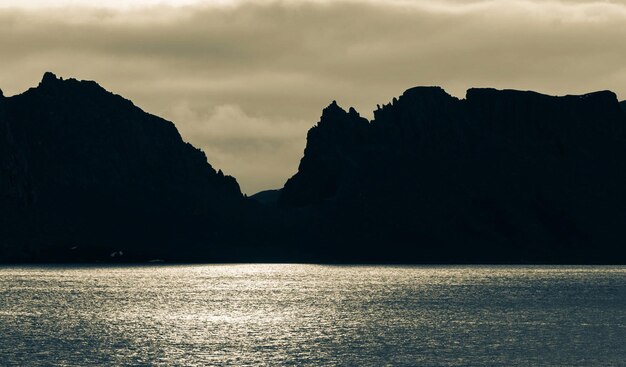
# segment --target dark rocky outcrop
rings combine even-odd
[[[128,100],[108,92],[94,82],[61,79],[48,72],[38,86],[11,98],[0,93],[0,262],[33,261],[199,261],[418,262],[479,262],[626,263],[626,107],[612,92],[604,91],[578,96],[551,97],[533,92],[471,88],[464,99],[454,98],[438,87],[415,87],[374,111],[374,121],[365,120],[354,109],[344,110],[334,102],[323,110],[319,123],[308,132],[307,145],[297,173],[279,190],[269,190],[245,199],[235,179],[215,170],[201,151],[184,142],[172,123],[144,112]]]
[[[419,87],[408,90],[399,98],[374,112],[375,119],[369,124],[352,111],[346,113],[333,102],[323,113],[319,124],[310,130],[304,155],[297,174],[287,181],[279,199],[280,205],[290,218],[293,233],[303,233],[299,241],[317,253],[337,260],[423,262],[626,262],[626,194],[626,118],[613,92],[600,92],[579,96],[552,97],[532,92],[486,89],[469,89],[465,100],[460,100],[435,87]]]
[[[236,179],[215,171],[208,163],[204,153],[183,141],[172,123],[144,112],[129,101],[106,91],[93,81],[61,80],[51,73],[46,73],[38,86],[13,97],[0,97],[0,194],[3,218],[19,218],[3,225],[3,259],[20,258],[28,260],[69,256],[86,248],[89,253],[98,248],[103,253],[116,249],[125,249],[127,254],[137,254],[151,247],[156,257],[159,251],[185,241],[205,244],[221,240],[218,232],[226,228],[243,200]],[[67,248],[76,248],[66,255]],[[182,245],[177,251],[185,251]]]
[[[350,170],[352,165],[356,163],[353,159],[354,155],[359,153],[364,144],[369,123],[352,108],[348,113],[342,109],[334,102],[324,109],[320,122],[308,132],[307,139],[308,143],[297,174],[288,180],[280,197],[280,206],[302,206],[325,199],[333,195],[338,189],[338,183],[346,172]]]
[[[626,101],[622,101],[621,103],[620,101],[620,105],[623,111],[626,113]]]

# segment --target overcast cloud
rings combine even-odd
[[[415,85],[441,85],[452,94],[463,98],[466,89],[475,86],[537,90],[549,94],[574,94],[609,88],[626,100],[626,1],[545,0],[443,1],[398,0],[392,1],[192,1],[140,1],[130,8],[117,1],[95,8],[84,1],[25,1],[15,4],[0,0],[0,86],[6,95],[17,94],[38,83],[44,71],[53,71],[59,76],[95,80],[108,89],[129,98],[146,111],[174,121],[184,138],[205,151],[212,165],[237,178],[245,192],[250,194],[262,189],[279,187],[295,172],[305,144],[306,130],[317,122],[322,109],[335,98],[343,107],[354,106],[368,118],[377,103],[384,103]]]

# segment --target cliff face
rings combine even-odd
[[[310,225],[298,228],[339,258],[356,258],[398,261],[410,259],[421,261],[603,261],[626,257],[622,244],[626,238],[626,195],[622,194],[626,183],[626,118],[613,92],[600,92],[579,96],[552,97],[531,92],[471,88],[463,100],[452,97],[439,88],[421,87],[408,90],[398,99],[377,109],[372,123],[355,124],[352,120],[356,113],[337,112],[334,119],[327,119],[325,110],[320,123],[309,132],[306,149],[297,174],[286,183],[278,202],[286,209],[300,207],[295,213],[305,212]],[[343,111],[333,104],[328,109]]]
[[[172,123],[144,112],[129,101],[106,91],[94,82],[60,79],[47,72],[38,86],[14,97],[0,97],[0,125],[2,182],[0,188],[1,195],[28,207],[25,211],[28,216],[12,235],[20,241],[35,241],[31,246],[39,249],[43,246],[65,248],[79,246],[110,248],[164,246],[171,244],[179,237],[196,240],[218,227],[224,218],[243,198],[235,179],[215,171],[207,161],[203,152],[184,142]],[[12,215],[4,210],[3,216]]]
[[[342,109],[334,102],[324,109],[319,124],[308,131],[307,138],[308,143],[297,174],[288,181],[280,197],[279,205],[290,206],[300,206],[325,199],[333,195],[338,189],[338,184],[348,172],[352,170],[357,158],[366,142],[366,134],[368,130],[368,121],[361,117],[353,108],[348,112]]]

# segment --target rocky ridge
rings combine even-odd
[[[306,216],[305,226],[295,225],[313,247],[324,243],[323,251],[339,260],[356,258],[366,261],[401,261],[405,259],[440,262],[581,262],[626,261],[625,251],[622,245],[626,239],[626,195],[622,194],[626,183],[626,118],[614,93],[605,91],[578,96],[553,97],[533,92],[487,89],[469,89],[464,100],[452,97],[439,87],[416,87],[408,90],[400,97],[374,111],[374,120],[368,123],[353,110],[347,112],[333,103],[324,110],[320,122],[309,131],[305,152],[296,175],[287,181],[279,199],[282,209]]]

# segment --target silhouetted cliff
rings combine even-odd
[[[348,113],[342,109],[334,102],[324,110],[320,122],[308,132],[305,155],[301,161],[299,172],[287,182],[280,197],[280,205],[300,206],[319,201],[333,195],[338,189],[338,183],[345,172],[350,170],[354,155],[359,154],[365,142],[366,134],[368,130],[368,121],[362,117],[352,108]]]
[[[346,111],[333,102],[323,110],[319,123],[308,132],[307,145],[297,173],[282,188],[244,198],[235,179],[213,169],[201,151],[184,142],[172,123],[142,111],[130,102],[105,90],[93,81],[62,80],[47,72],[38,86],[11,98],[0,93],[0,261],[143,261],[151,259],[182,261],[456,262],[487,262],[626,263],[626,112],[613,93],[606,91],[579,96],[552,97],[532,92],[486,89],[469,89],[465,99],[454,98],[438,87],[415,87],[374,111],[374,121],[368,121],[351,108]]]
[[[2,176],[0,190],[2,218],[20,217],[4,224],[2,240],[5,249],[4,258],[29,259],[64,257],[98,248],[103,251],[127,249],[127,253],[138,253],[152,247],[155,256],[160,252],[156,249],[170,247],[182,241],[209,243],[220,238],[219,233],[244,199],[234,178],[215,171],[207,161],[203,152],[184,142],[172,123],[144,112],[129,101],[110,93],[92,81],[63,80],[47,72],[38,86],[14,97],[0,97],[0,168]]]
[[[510,262],[531,261],[569,262],[625,262],[626,224],[626,118],[613,92],[600,92],[579,96],[552,97],[532,92],[486,89],[470,89],[462,101],[434,86],[408,89],[401,97],[377,109],[371,124],[359,118],[355,111],[346,112],[333,102],[323,113],[320,122],[309,131],[306,149],[297,174],[287,181],[279,199],[280,205],[290,218],[287,224],[303,245],[327,258],[372,261]]]

